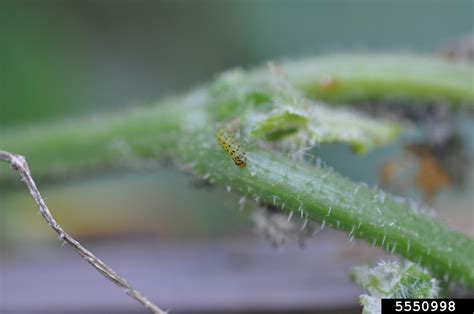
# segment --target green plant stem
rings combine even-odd
[[[185,160],[190,162],[194,171],[210,180],[232,188],[242,194],[263,204],[273,205],[287,212],[291,211],[308,219],[318,221],[349,233],[349,237],[362,238],[391,252],[395,252],[430,269],[438,277],[447,280],[458,280],[474,288],[474,242],[466,236],[452,230],[444,224],[430,216],[417,205],[408,203],[397,199],[380,191],[369,188],[363,184],[356,184],[332,171],[324,168],[320,168],[257,149],[247,152],[248,166],[244,169],[236,168],[215,145],[198,144],[204,141],[192,141],[196,145],[188,144],[180,154]]]
[[[228,187],[247,198],[258,200],[260,204],[274,205],[285,211],[299,213],[303,218],[318,221],[349,233],[349,237],[361,238],[425,266],[442,279],[457,281],[474,288],[474,241],[450,228],[428,215],[418,207],[361,184],[356,184],[326,168],[318,168],[306,162],[286,158],[282,153],[263,150],[257,147],[245,147],[248,161],[246,169],[237,168],[215,141],[216,122],[208,109],[209,104],[216,104],[212,94],[204,86],[185,96],[167,99],[156,105],[137,109],[124,113],[97,118],[77,120],[36,127],[29,130],[10,130],[1,133],[0,148],[27,156],[33,175],[43,177],[49,176],[78,174],[99,169],[127,165],[146,160],[172,160],[181,163],[185,169],[213,183]],[[460,88],[456,91],[467,98],[471,97],[467,90]],[[427,98],[431,97],[431,89],[426,89]],[[3,185],[7,182],[7,176],[2,176]],[[405,89],[397,85],[406,93],[410,93],[411,89]]]
[[[474,107],[474,67],[472,63],[457,63],[428,56],[419,56],[407,54],[341,54],[319,58],[283,63],[283,68],[291,82],[301,89],[310,97],[316,98],[335,103],[345,103],[352,104],[361,102],[402,101],[413,105],[430,103],[441,104],[453,107]],[[262,70],[258,70],[255,75],[261,75]],[[332,80],[332,86],[328,85]]]

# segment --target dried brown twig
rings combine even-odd
[[[108,266],[68,234],[62,228],[56,221],[50,212],[33,179],[26,160],[23,156],[0,150],[0,160],[4,161],[10,164],[12,168],[20,173],[22,180],[26,185],[38,206],[40,212],[45,220],[52,229],[59,235],[59,239],[65,242],[70,246],[85,260],[106,278],[122,289],[128,295],[143,305],[153,313],[164,314],[167,312],[162,310],[158,306],[154,304],[138,291],[132,287],[130,283],[116,273]]]

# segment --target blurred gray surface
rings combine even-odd
[[[357,302],[358,296],[362,291],[349,280],[348,273],[352,266],[377,260],[383,254],[377,249],[368,247],[362,243],[350,243],[344,234],[329,230],[308,241],[304,250],[296,244],[274,249],[267,241],[256,238],[229,240],[192,244],[178,242],[161,244],[157,241],[143,240],[129,241],[121,243],[88,245],[90,249],[119,273],[126,277],[133,285],[161,306],[177,312],[197,311],[202,312],[225,312],[306,310],[350,310],[358,307]],[[103,278],[68,247],[59,247],[45,251],[29,252],[24,255],[2,261],[2,281],[3,288],[0,308],[3,312],[34,313],[39,311],[82,312],[98,313],[121,310],[128,312],[142,311],[141,307]]]

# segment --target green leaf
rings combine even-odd
[[[365,289],[368,293],[360,296],[359,300],[363,308],[363,314],[380,314],[381,298],[434,298],[438,296],[439,290],[439,286],[438,281],[431,276],[427,271],[412,263],[408,262],[402,265],[397,262],[385,262],[381,261],[374,269],[367,266],[355,267],[352,272],[352,277],[354,281]]]
[[[396,138],[400,130],[398,123],[376,119],[347,108],[336,108],[308,99],[285,79],[270,66],[266,76],[256,80],[247,81],[245,71],[237,70],[227,72],[218,78],[212,89],[217,100],[210,106],[211,114],[216,113],[217,120],[224,121],[231,117],[240,119],[243,130],[249,130],[250,137],[262,138],[268,141],[280,141],[285,140],[289,147],[310,146],[322,143],[340,142],[350,144],[357,153],[364,153],[377,146],[389,143]]]

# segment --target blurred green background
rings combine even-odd
[[[118,109],[156,99],[164,94],[184,90],[211,79],[219,72],[232,67],[256,65],[271,59],[286,57],[291,58],[346,50],[369,51],[379,50],[431,52],[441,44],[472,31],[473,1],[429,1],[421,0],[406,2],[390,1],[160,1],[3,1],[0,9],[1,53],[0,99],[2,106],[1,125],[22,124],[74,114]]]
[[[343,51],[400,51],[432,53],[440,46],[474,30],[474,1],[242,1],[4,1],[0,1],[0,133],[7,128],[27,127],[60,119],[118,111],[126,107],[146,105],[165,95],[187,90],[196,85],[210,80],[221,71],[234,67],[258,65],[270,59],[291,58]],[[248,237],[253,228],[248,216],[237,211],[238,198],[218,189],[203,187],[178,171],[165,167],[132,169],[112,174],[103,174],[69,182],[49,184],[40,182],[40,188],[65,229],[87,241],[121,242],[122,236],[157,241],[212,241],[218,238]],[[24,190],[0,191],[1,259],[37,253],[39,243],[54,248],[58,243],[38,216],[33,202]],[[400,153],[400,148],[395,145],[361,157],[354,157],[344,146],[328,147],[320,152],[326,162],[353,179],[376,184],[377,166],[385,157]],[[470,199],[459,200],[462,208],[469,207]],[[5,297],[7,289],[3,288],[3,301],[8,303]],[[15,300],[13,291],[8,299]]]

